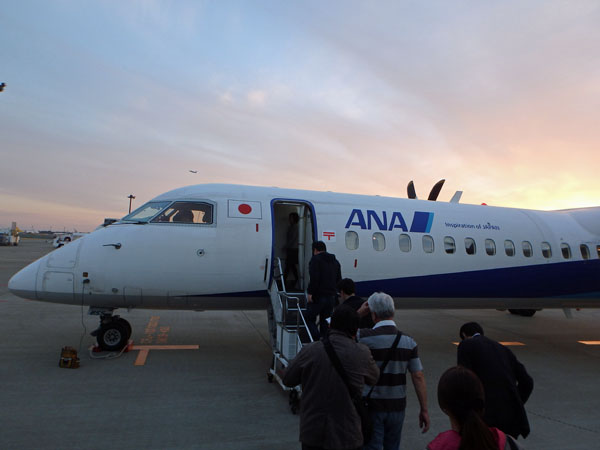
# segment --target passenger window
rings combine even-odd
[[[566,243],[561,243],[561,249],[562,255],[564,259],[570,259],[571,257],[571,253],[570,246]]]
[[[175,202],[170,207],[165,210],[157,217],[150,222],[155,223],[166,223],[189,224],[213,224],[213,205],[207,203],[195,202]]]
[[[383,234],[378,232],[377,232],[375,233],[374,233],[372,238],[373,244],[373,248],[377,251],[383,251],[385,248],[385,238]]]
[[[494,240],[492,239],[486,239],[485,242],[486,253],[491,256],[495,255],[496,253],[496,245]]]
[[[444,248],[446,253],[449,254],[454,254],[456,250],[456,246],[454,238],[450,237],[451,236],[446,236],[444,239]]]
[[[580,247],[581,255],[584,260],[590,259],[590,252],[588,246],[584,244],[581,244]]]
[[[401,234],[399,237],[399,246],[402,252],[410,252],[411,250],[411,239],[409,235],[405,234]]]
[[[530,242],[528,241],[523,241],[522,244],[523,255],[526,257],[532,257],[533,253],[532,246]]]
[[[355,250],[358,248],[359,244],[359,237],[357,233],[353,231],[347,231],[345,237],[345,241],[347,249],[351,250]]]
[[[423,249],[425,253],[433,253],[434,251],[434,242],[433,238],[429,235],[424,235],[422,239]]]
[[[543,257],[547,259],[551,258],[552,254],[551,247],[549,243],[547,242],[543,242],[541,243],[542,255],[545,256]]]
[[[511,257],[515,255],[515,246],[512,240],[505,240],[504,245],[505,249],[505,253],[506,255]]]
[[[476,252],[476,245],[474,239],[470,238],[465,238],[465,245],[466,253],[469,255],[474,255]]]

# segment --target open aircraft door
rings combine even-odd
[[[288,284],[284,284],[287,291],[305,291],[308,283],[308,264],[312,255],[312,244],[316,235],[316,225],[313,205],[308,202],[297,200],[276,200],[272,200],[272,222],[273,226],[272,247],[270,267],[270,272],[266,279],[268,288],[274,282],[280,282],[283,274],[287,275]],[[290,242],[294,241],[293,237],[295,233],[293,226],[297,227],[298,255],[296,264],[292,261],[288,261],[289,254],[288,249]],[[298,220],[296,224],[293,223],[295,213]],[[284,286],[278,286],[281,290]]]
[[[312,342],[312,337],[308,331],[304,314],[306,307],[306,291],[309,279],[308,266],[312,253],[312,243],[316,236],[316,224],[313,205],[305,201],[277,199],[272,201],[272,247],[269,279],[267,286],[271,302],[267,310],[270,341],[273,353],[273,365],[268,374],[269,381],[277,380],[283,389],[289,392],[289,402],[293,413],[298,411],[301,386],[290,388],[284,385],[282,381],[283,374],[290,361],[295,357],[305,343]]]

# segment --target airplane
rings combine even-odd
[[[540,308],[571,308],[600,307],[600,207],[552,211],[542,211],[459,203],[460,191],[448,202],[436,201],[441,185],[434,187],[427,201],[418,199],[411,181],[407,198],[398,198],[226,184],[199,184],[162,193],[118,221],[110,220],[91,233],[40,258],[14,275],[7,286],[13,294],[28,299],[89,307],[89,313],[100,315],[100,326],[94,333],[102,350],[123,349],[131,335],[130,323],[113,312],[118,309],[234,310],[268,309],[270,330],[273,326],[274,293],[282,290],[281,269],[289,213],[299,214],[299,291],[306,291],[312,241],[322,240],[341,263],[342,275],[356,281],[357,294],[365,297],[378,290],[392,295],[397,308],[471,308],[508,309],[513,313],[532,316]]]

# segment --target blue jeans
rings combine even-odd
[[[399,450],[402,428],[405,415],[405,411],[393,411],[389,412],[371,411],[371,415],[374,428],[372,438],[363,448],[363,450],[392,450]]]

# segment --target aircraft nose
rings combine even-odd
[[[13,294],[23,298],[35,300],[36,298],[36,286],[37,274],[40,263],[41,262],[37,261],[27,266],[15,274],[8,282],[8,288]]]

